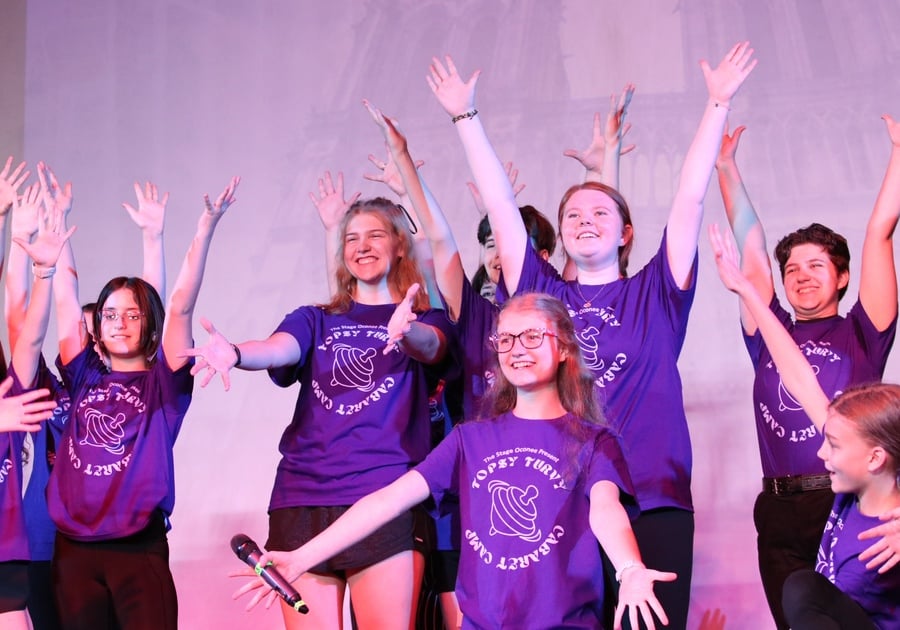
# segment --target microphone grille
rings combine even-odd
[[[235,554],[236,554],[243,559],[242,552],[247,543],[251,543],[252,545],[252,540],[247,535],[240,533],[233,536],[231,540],[231,547]]]

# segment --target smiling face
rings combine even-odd
[[[619,267],[619,250],[629,242],[632,234],[631,227],[625,225],[616,203],[610,195],[603,191],[585,188],[575,191],[565,202],[560,214],[560,234],[565,250],[579,268],[588,266],[594,268]]]
[[[489,280],[494,285],[498,284],[500,278],[501,268],[500,258],[493,235],[488,235],[481,247],[481,262],[485,269]]]
[[[547,331],[537,348],[525,348],[522,342],[523,335],[514,340],[511,350],[498,354],[498,361],[503,374],[512,386],[523,391],[534,391],[551,387],[555,389],[558,368],[561,362],[566,361],[567,353],[561,348],[555,335],[556,331],[551,321],[539,312],[530,310],[512,310],[506,309],[499,315],[496,336],[519,335],[525,331],[535,331],[530,334],[536,342],[538,331]]]
[[[145,362],[142,347],[142,329],[144,316],[132,290],[125,288],[121,288],[110,293],[100,309],[100,339],[105,350],[113,364],[113,369],[120,369],[117,363],[126,363]]]
[[[390,226],[385,223],[379,215],[373,212],[362,212],[357,214],[348,222],[343,241],[343,259],[348,271],[361,283],[375,285],[385,282],[390,271],[396,260],[401,253]]]
[[[798,320],[806,320],[837,315],[838,309],[839,293],[849,282],[849,272],[839,272],[826,251],[822,246],[812,243],[796,244],[792,249],[784,267],[783,280],[786,296],[795,311]]]
[[[824,430],[825,438],[817,454],[824,461],[831,478],[832,492],[861,493],[870,477],[869,464],[872,459],[874,447],[860,435],[854,423],[832,409],[828,414]]]

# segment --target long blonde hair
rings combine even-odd
[[[345,242],[348,225],[353,218],[361,214],[372,214],[378,218],[397,246],[397,257],[391,263],[387,279],[388,285],[392,293],[402,298],[412,284],[417,283],[424,287],[425,283],[419,267],[405,214],[398,206],[385,198],[378,197],[371,199],[358,201],[352,205],[343,218],[340,227],[341,234],[336,263],[336,278],[337,290],[328,303],[318,306],[330,314],[345,313],[350,309],[358,281],[351,273],[344,260]],[[414,311],[424,311],[429,307],[428,299],[424,291],[420,291],[414,301]]]

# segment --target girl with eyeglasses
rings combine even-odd
[[[525,294],[511,299],[501,311],[491,343],[497,352],[500,371],[487,399],[487,420],[459,423],[423,462],[386,487],[364,497],[320,535],[291,552],[269,551],[260,560],[271,563],[291,581],[404,511],[432,496],[438,510],[448,494],[458,495],[463,539],[456,590],[463,615],[463,627],[596,628],[601,623],[603,572],[598,540],[612,560],[622,586],[616,624],[626,612],[635,628],[639,615],[650,628],[654,627],[651,610],[665,623],[666,615],[653,593],[653,582],[673,580],[675,575],[644,568],[627,516],[635,508],[628,474],[616,436],[606,427],[566,308],[559,300],[543,294]],[[236,595],[254,592],[250,609],[264,599],[269,606],[275,596],[260,579],[245,584]]]
[[[796,399],[823,434],[817,454],[824,463],[835,498],[820,541],[814,570],[805,568],[790,573],[784,583],[781,598],[786,623],[795,630],[825,630],[842,628],[890,630],[900,630],[900,571],[890,545],[897,546],[897,529],[882,540],[884,552],[873,566],[868,551],[871,541],[860,535],[874,529],[883,531],[882,518],[896,518],[900,512],[900,385],[881,383],[860,384],[846,389],[830,402],[821,385],[817,375],[784,325],[759,294],[751,279],[739,270],[739,259],[734,241],[721,235],[716,225],[710,227],[710,237],[718,271],[724,285],[741,297],[742,305],[753,318],[772,356],[786,390]]]
[[[444,372],[443,363],[452,333],[444,312],[429,307],[405,215],[398,206],[382,197],[354,202],[340,221],[334,295],[327,304],[303,306],[288,314],[268,338],[231,344],[208,322],[203,322],[211,337],[207,344],[187,352],[198,359],[193,373],[204,372],[202,386],[219,374],[228,390],[231,369],[266,370],[277,385],[285,387],[301,384],[293,418],[283,435],[279,447],[282,453],[269,506],[269,549],[290,550],[311,539],[347,510],[359,498],[390,483],[424,459],[430,448],[428,393]],[[374,533],[339,556],[307,568],[310,572],[291,576],[310,608],[309,615],[299,615],[285,604],[283,610],[286,628],[341,628],[344,591],[349,584],[355,617],[361,628],[407,629],[412,621],[414,589],[422,574],[415,567],[413,532],[417,516],[412,503]]]
[[[484,129],[474,100],[478,72],[464,82],[450,58],[432,61],[428,84],[455,126],[493,227],[503,274],[503,289],[509,294],[541,290],[562,299],[572,312],[582,352],[611,424],[620,432],[641,511],[633,527],[646,562],[679,575],[677,583],[660,585],[659,595],[676,629],[686,627],[692,567],[694,518],[690,487],[692,456],[677,363],[696,286],[697,244],[705,196],[732,98],[755,66],[752,50],[746,42],[735,45],[716,68],[701,63],[709,97],[700,123],[682,166],[680,179],[659,249],[649,263],[634,276],[627,277],[627,264],[634,237],[630,212],[624,199],[615,189],[590,181],[568,188],[559,205],[559,233],[565,252],[575,269],[575,281],[565,281],[555,268],[533,254],[517,211],[514,193]],[[607,159],[618,160],[620,151],[607,151]]]
[[[209,247],[219,221],[233,201],[239,178],[234,178],[214,203],[207,199],[194,237],[175,284],[166,314],[157,291],[141,278],[113,278],[100,292],[94,317],[95,345],[88,342],[77,294],[77,276],[68,242],[63,246],[65,218],[71,198],[69,185],[61,188],[45,166],[39,168],[45,209],[54,222],[43,227],[45,235],[26,248],[34,262],[35,285],[14,354],[13,368],[19,386],[31,382],[37,370],[49,312],[49,285],[54,281],[60,348],[58,363],[71,404],[57,449],[58,454],[47,489],[49,512],[58,529],[51,572],[63,628],[177,628],[177,597],[168,564],[167,530],[174,503],[174,443],[191,400],[193,380],[184,350],[192,346],[192,314],[201,284]]]

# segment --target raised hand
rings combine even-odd
[[[7,396],[14,382],[10,375],[0,385],[0,432],[16,431],[35,432],[41,429],[40,423],[51,417],[53,410],[58,406],[54,400],[44,400],[49,394],[49,389],[37,389],[15,396]]]
[[[718,157],[716,163],[717,168],[723,165],[734,162],[736,153],[741,135],[747,128],[742,125],[736,128],[733,133],[729,136],[727,123],[726,125]]]
[[[44,206],[48,209],[52,208],[61,212],[64,219],[71,210],[73,201],[72,192],[72,182],[68,182],[61,188],[55,175],[49,167],[43,162],[39,162],[37,172],[41,187],[42,199]]]
[[[386,185],[393,193],[399,197],[405,196],[407,192],[390,150],[388,150],[384,162],[372,154],[368,156],[369,161],[380,170],[380,173],[370,174],[364,174],[363,177],[369,181],[380,182]],[[418,159],[414,164],[417,169],[424,165],[424,161]]]
[[[127,203],[122,203],[123,207],[137,226],[144,232],[157,236],[162,235],[164,229],[165,211],[169,195],[168,191],[160,198],[156,184],[147,181],[142,188],[138,182],[134,182],[134,189],[138,202],[137,209]]]
[[[505,163],[505,170],[515,197],[527,186],[524,184],[517,184],[517,180],[519,172],[514,166],[512,161]],[[479,214],[483,216],[487,214],[487,210],[480,192],[474,182],[467,182],[467,185],[473,198],[474,203]]]
[[[17,236],[13,240],[27,252],[37,267],[50,268],[55,266],[63,247],[66,242],[76,230],[75,226],[65,231],[65,218],[64,207],[55,205],[50,207],[45,205],[38,210],[38,227],[37,236],[32,243],[27,240]]]
[[[344,199],[344,183],[342,171],[338,173],[336,185],[332,179],[330,171],[326,171],[318,181],[319,192],[318,197],[313,193],[309,192],[309,198],[317,209],[321,221],[326,230],[333,230],[338,228],[342,219],[352,204],[359,198],[361,193],[355,192],[349,200]]]
[[[215,202],[212,202],[208,194],[204,194],[205,211],[201,218],[201,221],[217,222],[225,213],[228,209],[236,200],[234,194],[241,180],[240,176],[234,176],[221,194],[217,197]]]
[[[740,295],[746,288],[753,288],[749,281],[740,270],[740,258],[733,238],[729,235],[723,235],[717,224],[711,224],[708,230],[710,242],[715,256],[716,266],[721,280],[726,288]]]
[[[655,626],[653,614],[654,612],[663,625],[668,625],[668,619],[662,606],[653,592],[653,584],[657,581],[670,582],[677,579],[677,574],[669,572],[662,572],[638,566],[624,573],[619,591],[618,603],[615,611],[614,628],[621,628],[621,621],[627,609],[632,628],[638,628],[638,613],[648,629],[654,630]]]
[[[23,161],[14,169],[12,169],[13,157],[9,155],[3,168],[0,172],[0,216],[6,215],[12,208],[18,197],[18,190],[27,179],[31,172],[25,170],[26,163]]]
[[[385,355],[394,350],[399,350],[399,345],[410,330],[413,322],[417,319],[417,315],[413,311],[413,303],[416,295],[421,287],[418,283],[414,283],[408,289],[403,299],[398,304],[387,325],[388,339],[387,344],[383,351]]]
[[[475,71],[467,82],[463,82],[451,57],[447,54],[444,65],[436,56],[432,58],[430,73],[426,78],[429,86],[441,105],[450,116],[454,117],[473,110],[475,103],[475,91],[480,71]]]
[[[235,365],[237,361],[237,355],[233,346],[215,327],[210,321],[204,318],[200,318],[201,325],[209,334],[209,339],[207,343],[201,346],[186,349],[178,356],[183,357],[195,357],[196,361],[190,372],[194,376],[205,370],[200,385],[204,388],[218,372],[226,391],[230,390],[230,371]]]
[[[41,189],[39,183],[34,183],[25,188],[25,189],[14,205],[11,223],[11,232],[13,239],[19,238],[29,242],[38,230],[39,210],[41,203]]]
[[[635,89],[633,84],[629,83],[625,87],[620,95],[612,94],[610,98],[610,109],[606,117],[605,126],[601,127],[600,112],[594,114],[591,144],[584,150],[568,149],[563,152],[564,156],[570,157],[578,161],[587,171],[598,173],[602,171],[607,147],[619,147],[619,155],[627,154],[635,148],[634,143],[621,148],[621,141],[631,128],[630,124],[624,122],[628,106],[632,99]]]
[[[710,98],[719,106],[728,107],[732,98],[736,93],[746,78],[757,64],[757,60],[752,58],[754,52],[748,41],[737,44],[730,50],[716,68],[712,69],[706,59],[700,62]]]
[[[387,117],[376,107],[367,100],[362,101],[373,120],[383,133],[387,150],[386,161],[382,162],[370,154],[368,159],[383,172],[379,175],[364,175],[365,179],[372,181],[379,181],[386,184],[395,194],[401,197],[407,193],[401,174],[396,164],[394,157],[408,151],[408,144],[406,138],[399,129],[396,121]],[[414,163],[416,169],[423,165],[422,160]]]

